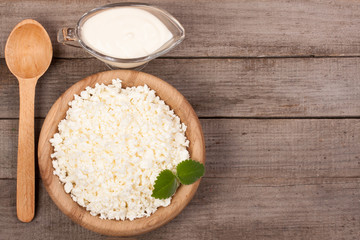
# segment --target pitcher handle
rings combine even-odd
[[[63,28],[59,30],[57,36],[57,41],[60,43],[65,44],[71,46],[80,48],[79,40],[76,33],[75,28]]]

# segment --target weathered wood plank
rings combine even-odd
[[[283,120],[237,120],[202,120],[207,149],[207,175],[215,177],[240,177],[253,179],[270,178],[289,178],[296,182],[297,178],[310,177],[360,177],[360,120],[350,119],[346,120],[326,119],[310,119],[297,120],[293,119]]]
[[[187,37],[185,41],[166,56],[196,56],[200,57],[217,56],[244,56],[249,57],[278,56],[302,56],[306,55],[327,56],[349,56],[360,55],[360,44],[358,40],[360,36],[360,2],[355,0],[341,1],[312,0],[308,1],[292,1],[282,0],[270,1],[256,0],[250,1],[244,0],[210,1],[206,0],[196,1],[187,0],[179,1],[174,0],[154,1],[145,0],[142,2],[149,2],[165,9],[174,15],[183,25],[186,30]],[[90,57],[85,52],[77,49],[60,45],[56,41],[56,33],[59,28],[67,26],[74,26],[83,13],[91,9],[118,0],[104,1],[93,0],[89,1],[71,1],[65,0],[50,2],[44,0],[18,1],[0,2],[0,49],[4,49],[6,39],[12,28],[22,19],[33,18],[41,22],[48,31],[53,41],[54,49],[54,56],[70,58],[77,57]]]
[[[152,232],[138,237],[142,239],[296,239],[357,239],[359,235],[360,223],[360,207],[359,203],[360,193],[360,178],[331,179],[330,181],[310,182],[294,184],[289,182],[285,185],[269,184],[265,180],[260,183],[249,183],[239,178],[204,178],[195,197],[180,215],[168,224]],[[16,217],[15,196],[16,184],[14,180],[0,180],[0,208],[2,213],[0,217],[0,232],[3,239],[110,239],[91,232],[74,223],[58,210],[49,197],[40,181],[37,182],[36,216],[31,223],[25,224],[18,221]]]
[[[201,119],[205,137],[206,147],[206,177],[237,177],[247,179],[247,181],[261,181],[266,178],[276,184],[286,180],[294,183],[304,181],[300,178],[343,178],[360,177],[360,119],[306,119],[298,120],[290,119],[284,120],[222,119]],[[0,178],[16,178],[16,172],[17,120],[0,120],[0,174]],[[38,135],[42,123],[39,119],[36,123],[36,135]]]
[[[360,116],[360,58],[288,58],[284,59],[163,59],[158,59],[149,64],[144,71],[155,75],[167,81],[178,89],[190,102],[200,117],[323,117],[352,116]],[[103,64],[95,59],[75,59],[71,60],[59,59],[54,59],[47,73],[39,80],[36,95],[35,113],[37,117],[45,117],[51,106],[60,95],[73,84],[85,77],[94,73],[107,70]],[[4,60],[0,60],[0,118],[18,118],[18,83],[6,67]]]

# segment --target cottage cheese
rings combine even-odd
[[[160,200],[151,197],[154,182],[159,173],[166,168],[175,171],[177,163],[189,158],[189,154],[187,150],[189,143],[185,136],[186,127],[168,106],[147,85],[122,89],[121,80],[117,79],[112,81],[111,85],[96,84],[95,88],[88,87],[79,96],[75,95],[66,114],[66,118],[59,123],[58,131],[50,141],[54,148],[53,159],[54,174],[58,176],[66,192],[71,194],[72,199],[80,205],[86,208],[94,216],[99,215],[101,219],[131,220],[151,215],[161,206],[166,206],[170,205],[171,198]]]

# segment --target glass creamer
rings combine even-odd
[[[62,28],[58,33],[58,42],[73,46],[79,46],[83,48],[92,55],[105,63],[112,68],[122,68],[126,69],[141,68],[151,60],[166,53],[183,41],[185,37],[185,30],[175,18],[165,11],[147,4],[137,3],[118,3],[104,6],[91,10],[82,16],[78,22],[75,28]]]

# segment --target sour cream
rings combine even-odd
[[[91,48],[105,55],[113,57],[126,59],[143,57],[153,53],[160,48],[174,36],[172,34],[168,29],[159,19],[152,14],[144,10],[133,7],[118,7],[102,11],[86,20],[81,29],[81,39]]]

